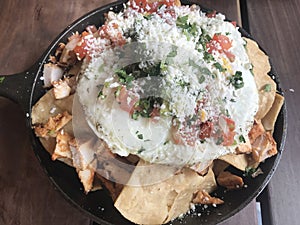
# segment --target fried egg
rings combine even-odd
[[[83,106],[88,123],[98,137],[105,141],[113,153],[123,156],[134,154],[148,162],[178,166],[190,166],[212,160],[229,153],[233,153],[238,145],[243,142],[252,126],[258,107],[258,93],[251,70],[251,65],[244,47],[245,43],[237,29],[229,22],[224,21],[224,16],[219,14],[214,18],[209,18],[202,12],[185,7],[175,7],[176,17],[162,16],[164,8],[162,6],[160,15],[155,13],[149,18],[140,13],[128,9],[118,14],[110,13],[106,25],[111,28],[111,36],[121,36],[127,43],[119,47],[114,45],[114,39],[110,39],[111,44],[107,44],[100,35],[90,47],[91,55],[84,63],[77,90],[80,102]]]

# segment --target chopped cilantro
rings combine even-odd
[[[146,98],[141,98],[135,105],[136,109],[138,105],[138,109],[134,110],[133,114],[132,115],[132,119],[137,120],[138,117],[140,116],[146,118],[150,118],[153,111],[155,105],[159,105],[159,106],[163,103],[163,99],[159,97],[150,96]]]
[[[144,15],[144,17],[146,20],[150,20],[152,18],[152,14],[147,14],[149,15]]]
[[[230,84],[231,84],[236,88],[234,89],[239,89],[245,86],[244,85],[242,74],[242,72],[240,71],[236,71],[236,73],[232,76],[229,78],[230,82]]]
[[[187,22],[188,22],[188,15],[185,16],[179,17],[178,16],[176,23],[177,26],[184,29],[187,29],[189,26]]]
[[[193,61],[194,60],[189,59],[189,65],[197,69],[199,70],[197,71],[199,71],[201,75],[212,76],[212,77],[214,76],[210,71],[208,68],[199,66],[198,64]]]
[[[146,150],[145,148],[141,147],[137,152],[137,154],[139,154]]]
[[[99,90],[97,98],[103,99],[106,98],[106,95],[103,94],[103,90],[104,86],[103,84],[100,84],[96,86],[101,90]]]
[[[163,72],[167,71],[167,64],[163,61],[161,61],[160,64],[160,71]]]
[[[175,57],[177,54],[177,49],[178,47],[173,45],[172,48],[172,49],[167,56],[168,57]]]
[[[204,52],[204,57],[202,58],[208,62],[214,61],[214,59],[213,55],[207,52]]]
[[[202,44],[203,49],[206,50],[206,45],[211,39],[211,38],[206,31],[202,28],[201,29],[201,34],[198,42],[201,46]]]
[[[102,89],[101,92],[100,90],[97,97],[101,99],[105,99],[107,96],[103,94],[103,93]]]
[[[246,143],[246,141],[243,135],[240,135],[239,137],[239,141],[242,143]]]
[[[226,70],[226,68],[223,68],[221,64],[217,62],[216,62],[213,64],[215,68],[219,70],[221,72],[225,72]]]
[[[132,115],[132,119],[137,120],[139,115],[139,112],[138,111],[134,111]]]
[[[205,80],[205,77],[202,75],[201,75],[198,80],[198,81],[201,85]]]
[[[121,94],[120,93],[122,86],[118,86],[117,89],[114,94],[115,94],[115,97],[117,97]]]
[[[247,176],[253,176],[251,175],[255,173],[257,169],[256,168],[248,167],[247,167],[246,166],[244,175]]]
[[[121,69],[117,70],[116,69],[115,73],[118,77],[120,82],[125,85],[130,86],[132,81],[134,80],[134,76],[133,78],[132,74],[127,74],[125,70]]]
[[[270,92],[272,89],[271,84],[266,84],[264,87],[264,91],[266,92]]]
[[[187,87],[191,86],[190,85],[190,83],[182,80],[179,80],[178,85],[182,87],[182,88]]]
[[[143,134],[138,134],[137,137],[142,140],[143,138]]]
[[[185,16],[179,17],[178,16],[176,23],[177,27],[179,27],[183,29],[183,32],[185,36],[186,36],[189,41],[191,37],[192,36],[196,36],[198,32],[197,26],[196,23],[190,24],[188,21],[188,15]]]
[[[169,140],[167,140],[162,144],[165,145],[169,143]]]
[[[5,78],[3,75],[1,78],[0,76],[0,84],[2,84],[4,82]]]

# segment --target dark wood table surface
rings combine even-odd
[[[300,48],[298,42],[300,35],[300,0],[248,0],[198,0],[206,7],[213,8],[226,14],[229,19],[236,20],[240,25],[242,17],[244,26],[249,25],[251,34],[266,51],[271,58],[281,81],[285,94],[289,120],[288,133],[285,150],[281,161],[267,188],[259,198],[263,212],[263,225],[292,225],[299,224],[300,197],[298,193],[300,182],[298,171],[300,171],[300,150],[300,103],[298,99],[300,80]],[[0,97],[0,225],[14,225],[18,224],[27,225],[70,225],[87,225],[93,223],[88,217],[68,203],[59,192],[54,189],[46,175],[40,166],[31,148],[24,124],[24,115],[18,106]],[[110,0],[92,0],[88,1],[80,0],[75,1],[71,0],[29,0],[25,1],[11,0],[0,0],[0,74],[5,75],[26,71],[30,66],[34,64],[54,38],[71,22],[93,9],[110,2]],[[254,200],[247,207],[221,225],[257,225],[256,201]],[[247,1],[247,9],[243,6]],[[240,11],[241,6],[246,11]]]

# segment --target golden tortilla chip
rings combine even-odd
[[[49,118],[49,117],[57,115],[58,113],[62,113],[66,111],[70,114],[72,114],[73,100],[74,95],[71,95],[63,99],[57,100],[55,98],[53,93],[53,89],[50,89],[45,95],[41,97],[37,103],[33,106],[32,111],[32,124],[42,124],[46,123]]]
[[[229,166],[231,165],[227,162],[223,160],[217,159],[215,161],[214,159],[212,170],[213,168],[214,175],[217,176],[222,172]]]
[[[258,91],[259,97],[259,109],[256,115],[256,119],[260,119],[264,117],[268,113],[271,108],[275,98],[276,90],[276,84],[272,78],[268,74],[271,68],[268,57],[258,46],[256,42],[250,39],[246,38],[245,39],[247,43],[246,47],[249,58],[253,66],[253,72]]]
[[[159,177],[162,171],[160,166],[151,165],[151,172],[148,168],[149,164],[141,160],[138,165],[140,167],[145,167],[136,172],[135,169],[128,183],[136,182],[140,186],[132,186],[126,185],[115,202],[115,206],[121,213],[124,217],[137,224],[161,224],[166,223],[171,220],[188,211],[194,193],[200,190],[204,190],[211,193],[216,187],[216,182],[211,168],[205,176],[201,176],[191,169],[185,168],[179,173],[177,173],[169,178],[160,182],[154,184],[144,185],[142,182],[150,176],[155,176]]]
[[[248,165],[248,158],[247,154],[229,154],[222,156],[217,159],[224,161],[229,164],[242,171],[246,170],[245,169]]]
[[[270,110],[265,116],[266,117],[262,118],[262,123],[266,131],[271,131],[269,132],[273,133],[276,120],[284,102],[284,97],[281,95],[277,93],[276,93],[275,97],[275,101],[274,101],[272,106]]]

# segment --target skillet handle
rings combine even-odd
[[[34,80],[36,77],[36,73],[38,70],[39,65],[35,63],[29,70],[19,73],[11,75],[0,75],[0,96],[7,98],[17,104],[20,105],[24,113],[28,113],[30,110],[30,103],[32,88]]]

